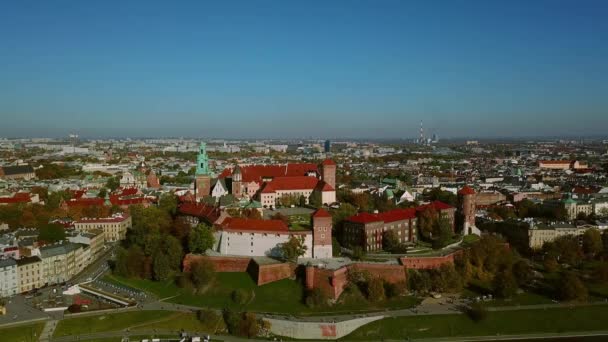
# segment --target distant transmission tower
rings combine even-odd
[[[79,136],[76,134],[69,134],[70,141],[73,151],[74,154],[75,152],[75,147]]]
[[[420,144],[424,144],[424,138],[423,127],[423,123],[421,119],[420,124],[420,133],[419,142]]]

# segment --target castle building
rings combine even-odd
[[[244,166],[238,165],[233,169],[226,169],[220,174],[219,178],[230,182],[232,194],[237,198],[258,199],[264,207],[275,207],[283,196],[303,197],[308,204],[313,193],[319,195],[322,204],[330,204],[336,202],[335,184],[336,164],[328,158],[319,165],[308,163],[293,163],[281,165],[254,165]]]
[[[417,237],[418,215],[426,209],[430,207],[436,211],[449,222],[454,231],[455,208],[445,203],[439,201],[435,201],[425,205],[415,208],[401,209],[396,209],[381,213],[372,214],[363,212],[346,219],[343,232],[344,244],[352,246],[359,246],[366,251],[374,251],[381,250],[383,245],[383,236],[384,232],[391,230],[396,232],[399,243],[413,243],[417,241]]]
[[[224,219],[222,223],[217,225],[217,241],[216,251],[223,255],[246,256],[262,256],[281,257],[280,245],[287,242],[294,236],[301,238],[306,250],[303,258],[332,258],[332,218],[326,210],[319,209],[311,216],[312,230],[291,230],[286,223],[280,220],[271,220],[236,218],[229,217]]]

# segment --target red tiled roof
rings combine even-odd
[[[265,193],[272,192],[282,190],[310,190],[314,189],[317,185],[319,181],[316,177],[304,176],[294,176],[290,177],[278,177],[267,183],[261,193]]]
[[[425,205],[416,207],[416,210],[419,211],[425,210],[427,207],[432,206],[435,210],[439,210],[454,209],[454,207],[446,203],[439,201],[434,201],[430,203]]]
[[[219,218],[220,214],[219,209],[213,206],[201,203],[186,202],[179,205],[178,210],[181,214],[193,216],[206,219],[208,221],[213,223]]]
[[[239,166],[241,173],[243,182],[258,182],[265,178],[290,177],[301,176],[305,176],[307,172],[318,172],[318,166],[313,163],[290,163],[292,164],[278,165],[259,165]],[[224,178],[232,175],[233,171],[234,170],[226,169],[219,175],[219,178]]]
[[[414,208],[398,209],[376,214],[365,213],[365,212],[352,216],[346,219],[349,222],[366,224],[368,223],[382,221],[386,223],[416,218],[416,212],[421,211],[431,206],[437,210],[453,209],[454,207],[439,201],[435,201],[425,205]]]
[[[31,198],[29,193],[25,192],[17,192],[19,193],[15,193],[13,197],[15,198],[24,199],[28,200],[28,202]]]
[[[121,188],[119,194],[117,195],[121,197],[126,196],[130,196],[138,194],[139,191],[138,188],[134,187],[129,187],[127,188]]]
[[[569,160],[542,160],[538,163],[547,164],[567,164],[571,164],[571,161]]]
[[[104,204],[104,199],[102,198],[74,198],[64,202],[70,207],[85,206],[93,206],[95,205],[99,206],[103,206]]]
[[[127,219],[128,219],[129,215],[127,214],[123,214],[122,216],[118,216],[103,218],[84,218],[76,221],[73,223],[117,223],[122,222]]]
[[[465,186],[461,188],[458,192],[459,195],[471,195],[475,194],[475,190],[472,188],[466,185]]]
[[[82,197],[87,191],[86,189],[83,189],[79,190],[75,190],[71,191],[72,193],[72,198],[74,199],[78,199]]]
[[[336,164],[333,160],[329,159],[325,159],[322,163],[322,165],[336,165]]]
[[[5,204],[22,203],[26,203],[30,202],[30,199],[29,198],[25,199],[26,198],[12,197],[2,197],[4,198],[0,198],[0,204]]]
[[[320,217],[318,218],[327,217],[331,217],[331,215],[327,211],[322,208],[320,208],[312,214],[312,217]]]
[[[335,189],[330,185],[324,181],[319,181],[316,187],[315,187],[317,191],[327,192],[330,191],[335,191]]]
[[[110,201],[113,205],[117,205],[121,206],[128,205],[142,204],[150,202],[150,200],[144,196],[127,198],[114,195],[110,197]]]
[[[257,219],[235,218],[226,218],[222,225],[223,230],[241,231],[280,232],[285,232],[285,233],[289,231],[288,226],[281,220],[265,220]]]
[[[372,214],[364,212],[362,212],[348,218],[346,220],[350,222],[356,223],[360,223],[364,224],[374,222],[378,222],[383,220],[379,218],[377,214]]]

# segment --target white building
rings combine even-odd
[[[17,294],[19,290],[18,274],[17,269],[17,264],[15,260],[10,258],[0,259],[0,297],[8,297]]]
[[[293,235],[302,238],[303,242],[306,247],[306,251],[303,257],[312,258],[313,244],[313,238],[312,231],[308,230],[291,231],[283,221],[279,220],[263,220],[236,218],[228,218],[222,223],[217,246],[217,250],[222,254],[227,255],[250,256],[281,256],[280,249],[280,245],[288,241]]]

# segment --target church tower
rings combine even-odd
[[[313,238],[313,247],[312,254],[313,258],[332,258],[332,217],[327,211],[321,208],[314,212],[312,216]]]
[[[211,176],[209,171],[208,162],[208,158],[206,150],[206,144],[203,142],[201,142],[197,159],[197,164],[195,178],[195,186],[196,202],[200,201],[204,196],[209,196],[211,189]]]

